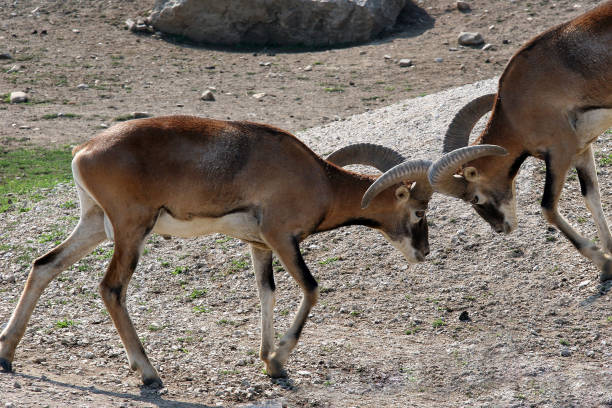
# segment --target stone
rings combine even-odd
[[[28,95],[24,92],[18,91],[14,91],[16,92],[11,92],[10,97],[10,103],[23,103],[28,101]]]
[[[412,61],[409,59],[400,59],[398,63],[400,67],[408,67],[412,66]]]
[[[87,89],[90,87],[86,84],[82,83],[78,85],[77,84],[77,89],[81,89],[82,90]]]
[[[443,58],[437,57],[439,58],[435,58],[435,62],[440,63],[444,62],[443,61]]]
[[[134,119],[145,118],[147,118],[151,116],[152,115],[147,112],[133,112],[132,115]]]
[[[468,2],[464,1],[457,1],[456,6],[458,10],[463,12],[467,12],[471,10],[470,4]]]
[[[262,93],[264,92],[260,93],[256,93],[252,95],[255,99],[259,100],[263,99],[266,95],[266,93]]]
[[[213,92],[210,90],[206,90],[201,94],[201,98],[200,99],[204,101],[215,101],[215,98]]]
[[[461,32],[458,37],[458,43],[461,45],[479,45],[484,43],[484,40],[481,34],[477,32]]]
[[[564,348],[560,353],[562,357],[570,357],[572,354],[571,350],[567,348]]]
[[[312,71],[313,68],[312,65],[307,65],[304,69],[304,71]]]
[[[0,53],[0,60],[6,60],[11,59],[13,58],[11,54],[9,53]]]
[[[400,13],[407,4],[407,0],[229,0],[225,1],[211,0],[156,0],[150,19],[153,27],[162,32],[183,36],[197,42],[228,45],[243,43],[256,44],[323,46],[367,41],[393,28]]]
[[[494,48],[492,44],[488,43],[486,44],[482,47],[483,52],[484,51],[493,50]]]

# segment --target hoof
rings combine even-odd
[[[600,275],[600,282],[604,283],[605,282],[611,280],[612,280],[612,259],[608,259],[604,264],[603,269]]]
[[[12,362],[9,361],[3,358],[0,358],[0,366],[2,369],[2,371],[7,372],[9,373],[13,371],[12,366]]]
[[[143,383],[146,387],[154,389],[159,389],[163,388],[163,384],[162,380],[158,377],[155,377],[151,378],[146,378],[148,379],[143,378]]]
[[[268,375],[272,378],[285,378],[287,377],[287,373],[283,368],[282,364],[275,360],[276,359],[271,359],[267,366],[266,370]]]

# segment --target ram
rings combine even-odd
[[[592,147],[592,143],[612,125],[612,1],[607,1],[598,7],[568,22],[555,27],[532,39],[512,57],[501,77],[496,95],[486,95],[471,102],[460,110],[448,129],[444,145],[445,155],[433,165],[429,173],[430,182],[436,191],[471,202],[475,210],[498,232],[509,233],[517,227],[515,187],[515,177],[523,161],[530,156],[544,160],[546,165],[546,180],[541,204],[545,218],[565,235],[582,255],[590,259],[601,270],[600,281],[612,280],[612,238],[602,207]],[[558,202],[567,173],[571,167],[575,166],[586,205],[594,219],[603,250],[574,230],[558,210]],[[473,146],[467,146],[469,134],[479,118],[492,108],[492,113],[485,129]],[[483,151],[508,152],[504,157],[480,157]]]
[[[282,376],[287,358],[297,343],[308,315],[318,298],[318,285],[300,254],[299,243],[309,235],[348,225],[365,225],[378,230],[412,262],[422,261],[429,251],[425,211],[432,193],[427,177],[430,162],[418,160],[408,162],[404,179],[379,194],[365,210],[361,205],[362,197],[377,177],[350,172],[319,157],[292,135],[270,126],[245,122],[230,122],[184,116],[172,116],[129,121],[116,125],[73,150],[72,172],[80,200],[80,221],[70,236],[58,246],[34,261],[21,297],[6,327],[0,335],[0,363],[5,371],[11,371],[16,348],[25,331],[28,321],[43,290],[59,273],[86,255],[107,238],[114,239],[114,253],[99,287],[102,298],[123,342],[131,369],[139,371],[144,384],[161,385],[161,379],[147,357],[126,309],[126,293],[129,281],[137,265],[146,237],[153,232],[164,235],[190,237],[217,232],[238,238],[249,243],[261,305],[261,357],[270,376]],[[273,252],[302,289],[303,298],[291,327],[274,348],[273,314],[275,285],[272,266]],[[355,163],[372,164],[384,171],[403,161],[403,157],[390,149],[364,144],[342,149],[330,157],[341,165]]]

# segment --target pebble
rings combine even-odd
[[[408,67],[412,66],[412,61],[409,59],[400,59],[398,63],[400,67]]]
[[[267,67],[271,66],[271,62],[260,62],[259,65],[262,66]]]
[[[560,353],[562,357],[570,357],[572,354],[571,350],[567,349],[569,348],[564,348]]]
[[[151,116],[152,115],[147,112],[134,112],[130,115],[132,115],[134,119],[142,118],[146,118]]]
[[[9,53],[0,53],[0,60],[13,59],[12,55]]]
[[[439,58],[435,58],[435,62],[437,63],[441,63],[443,62],[443,58],[437,57]]]
[[[210,90],[205,90],[201,95],[200,99],[204,101],[215,101],[215,98],[213,92]]]
[[[578,288],[582,288],[588,285],[592,281],[590,280],[585,280],[581,282],[577,285]]]
[[[389,55],[384,55],[384,59],[386,60],[390,60],[392,57]]]
[[[458,43],[461,45],[479,45],[485,42],[481,34],[477,32],[461,32],[458,37]]]
[[[16,92],[11,92],[10,97],[10,103],[23,103],[28,101],[28,95],[24,92],[18,91],[14,91]]]
[[[457,1],[456,6],[459,11],[466,12],[471,10],[470,4],[468,2],[464,1]]]
[[[22,386],[19,382],[15,381],[14,386],[14,388],[19,389],[23,388],[22,387]]]
[[[252,95],[252,97],[258,100],[262,100],[266,95],[266,93],[262,92],[260,93],[256,93]]]
[[[312,65],[307,65],[304,69],[304,71],[312,71],[313,68]]]
[[[22,66],[18,65],[13,65],[8,71],[7,69],[7,73],[11,73],[16,72],[23,68]]]
[[[482,47],[482,49],[483,51],[492,50],[494,49],[494,46],[492,44],[488,43],[486,44]]]
[[[78,85],[77,84],[77,89],[82,89],[80,90],[87,89],[90,87],[87,84],[83,83],[82,83]]]

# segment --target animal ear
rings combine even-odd
[[[402,185],[395,190],[395,195],[397,199],[401,201],[406,200],[410,198],[410,192],[409,188],[403,185]]]
[[[463,174],[465,178],[468,182],[475,182],[477,181],[479,177],[478,170],[474,167],[467,167],[463,170]]]

